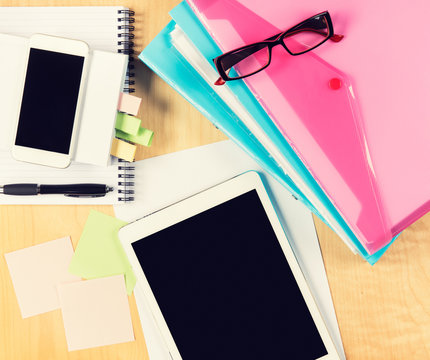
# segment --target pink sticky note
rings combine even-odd
[[[142,99],[138,97],[125,93],[121,93],[119,98],[118,109],[118,110],[131,115],[137,115],[140,105]]]
[[[78,350],[100,346],[115,344],[134,340],[134,336],[129,306],[126,291],[125,283],[123,274],[114,276],[59,285],[58,290],[62,312],[68,347],[69,351]]]
[[[23,319],[25,318],[60,308],[56,285],[61,283],[78,281],[80,278],[68,272],[68,267],[74,252],[71,241],[69,237],[58,239],[5,254],[5,258],[7,263]]]

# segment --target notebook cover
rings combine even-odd
[[[373,263],[380,258],[392,242],[379,251],[370,260],[367,252],[349,228],[325,194],[286,141],[242,80],[227,82],[225,86],[229,86],[251,114],[259,123],[279,148],[297,172],[323,204],[325,208],[329,211],[339,225],[355,246],[360,254],[369,261]],[[209,63],[213,64],[212,60],[216,55],[220,53],[220,49],[201,24],[186,2],[182,2],[170,12],[171,16],[206,58]]]
[[[387,213],[386,205],[381,193],[379,178],[375,174],[372,159],[370,155],[366,129],[361,117],[361,110],[359,106],[361,92],[357,91],[342,67],[337,68],[321,59],[313,52],[293,57],[280,47],[274,47],[272,54],[272,62],[265,70],[244,80],[301,159],[314,176],[355,234],[370,253],[374,253],[388,243],[397,232],[393,231],[392,220]],[[265,19],[261,15],[260,8],[264,7],[250,0],[243,1],[223,0],[212,1],[202,0],[190,0],[189,2],[203,23],[218,43],[223,52],[270,37],[308,17],[325,9],[309,10],[306,16],[302,13],[296,20],[284,21],[282,26],[272,24],[270,15],[289,12],[289,4],[279,1],[264,11]],[[331,90],[328,85],[331,78],[341,78],[345,90],[353,89],[347,98],[338,91]],[[343,43],[334,44],[329,42],[320,47],[328,52],[342,47]],[[352,110],[348,113],[348,101]],[[277,14],[278,24],[281,18]]]
[[[235,141],[243,149],[249,154],[263,167],[268,171],[294,194],[295,193],[302,199],[306,199],[297,191],[295,186],[288,177],[279,172],[279,168],[274,164],[272,160],[260,145],[249,137],[249,132],[238,123],[238,119],[235,116],[231,117],[231,112],[216,95],[213,94],[209,86],[200,77],[195,71],[172,46],[170,42],[170,33],[175,27],[173,20],[144,50],[138,57],[181,94],[209,119]],[[385,250],[385,249],[370,257],[364,250],[361,254],[368,262],[372,264],[376,262]],[[304,201],[307,206],[310,204]]]

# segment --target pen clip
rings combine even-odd
[[[67,197],[82,198],[92,198],[103,197],[106,195],[104,194],[95,194],[91,195],[87,194],[65,194],[63,195]]]

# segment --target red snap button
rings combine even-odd
[[[341,80],[338,78],[331,78],[329,82],[329,87],[333,90],[337,90],[341,88],[342,84]]]

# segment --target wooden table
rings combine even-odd
[[[336,235],[319,220],[315,220],[344,345],[348,359],[430,359],[430,214],[406,230],[376,265],[372,267],[359,257],[353,255]],[[91,208],[113,215],[112,206],[0,206],[0,360],[19,360],[38,359],[42,360],[79,359],[98,360],[107,359],[148,359],[146,348],[133,295],[130,299],[136,342],[127,343],[68,353],[60,310],[22,320],[3,254],[15,250],[65,236],[70,235],[75,246]],[[225,139],[219,131],[185,100],[140,62],[137,62],[137,95],[143,96],[141,115],[144,126],[154,130],[156,134],[151,148],[139,148],[138,160]],[[0,6],[125,5],[136,11],[136,51],[141,51],[169,21],[168,11],[178,4],[180,0],[138,0],[116,1],[98,0],[88,1],[68,0],[54,1],[30,0],[24,1],[0,0]]]

